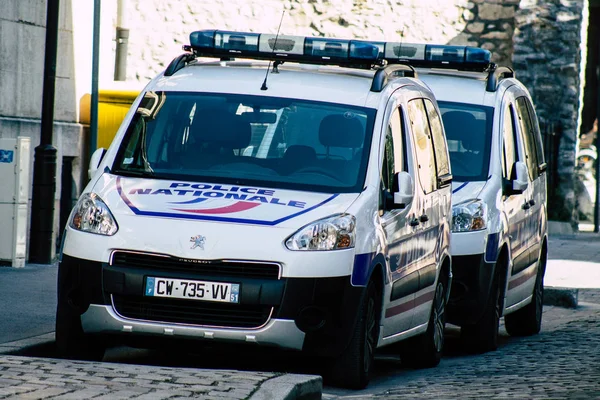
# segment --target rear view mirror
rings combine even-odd
[[[102,159],[106,152],[106,149],[102,148],[98,148],[92,155],[90,159],[89,167],[88,172],[88,179],[91,179],[97,170],[102,160]]]
[[[526,164],[522,161],[518,161],[514,164],[515,172],[515,178],[512,182],[512,189],[514,193],[521,193],[527,189],[528,185],[528,169]]]
[[[243,112],[241,115],[242,119],[250,123],[271,124],[275,123],[277,119],[277,114],[273,112]]]
[[[394,204],[399,208],[405,208],[413,200],[414,194],[414,184],[411,175],[404,171],[396,174],[398,189],[393,195],[394,199]]]

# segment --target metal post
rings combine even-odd
[[[48,0],[47,7],[44,73],[41,124],[41,134],[40,145],[35,148],[34,157],[33,185],[32,194],[32,215],[30,231],[30,242],[29,261],[34,263],[49,264],[53,262],[54,254],[54,208],[56,185],[57,149],[52,145],[53,139],[53,126],[55,91],[56,66],[58,37],[59,5],[59,0]]]
[[[115,62],[114,81],[126,81],[126,70],[128,46],[129,30],[126,26],[127,22],[127,4],[126,0],[118,0],[116,36],[116,49]]]
[[[92,56],[92,84],[91,93],[90,116],[90,146],[89,157],[93,154],[97,147],[98,129],[98,85],[99,63],[100,28],[101,0],[94,0],[93,33]]]
[[[595,175],[596,183],[596,195],[594,205],[594,232],[596,233],[600,232],[600,160],[598,160],[598,153],[600,150],[600,128],[596,133],[596,138],[595,142],[596,150]],[[597,56],[598,64],[596,65],[597,83],[597,105],[596,118],[600,126],[600,40],[598,46],[598,58]]]

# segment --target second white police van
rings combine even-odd
[[[548,249],[546,166],[539,125],[530,94],[523,84],[516,79],[514,70],[491,63],[491,53],[486,50],[466,50],[460,46],[434,46],[404,43],[396,48],[385,43],[375,43],[388,63],[407,62],[416,67],[420,78],[430,87],[438,101],[444,124],[453,174],[451,255],[453,262],[453,279],[448,307],[448,322],[460,326],[464,345],[469,351],[483,352],[497,349],[500,317],[504,316],[506,329],[509,334],[519,336],[536,334],[540,331],[543,305],[543,285]]]
[[[118,341],[143,345],[145,340],[195,339],[193,350],[200,351],[203,343],[230,342],[280,347],[328,357],[332,382],[357,389],[367,385],[376,348],[402,341],[408,345],[399,347],[404,362],[423,367],[438,365],[443,348],[446,304],[451,283],[450,231],[452,178],[446,141],[436,99],[407,65],[384,66],[377,46],[353,41],[210,30],[191,33],[189,52],[175,59],[138,97],[107,152],[99,148],[90,161],[93,177],[72,212],[65,235],[59,270],[56,342],[63,357],[102,359],[106,346]],[[199,57],[221,58],[217,61],[199,62]],[[256,61],[234,61],[234,56]]]

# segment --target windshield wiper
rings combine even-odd
[[[136,170],[124,169],[120,168],[112,172],[122,174],[126,176],[131,176],[140,177],[151,178],[155,176],[154,172],[153,171],[143,170]]]

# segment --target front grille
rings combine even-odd
[[[237,261],[203,260],[187,259],[169,256],[164,256],[116,251],[112,257],[111,265],[142,268],[151,268],[155,270],[163,270],[185,272],[191,272],[200,274],[215,275],[227,277],[238,277],[268,279],[279,279],[279,265],[268,263],[260,263]]]
[[[112,295],[113,306],[120,315],[127,318],[150,321],[221,327],[250,328],[257,328],[265,324],[268,320],[272,310],[272,306],[228,304],[187,300],[132,296]]]

